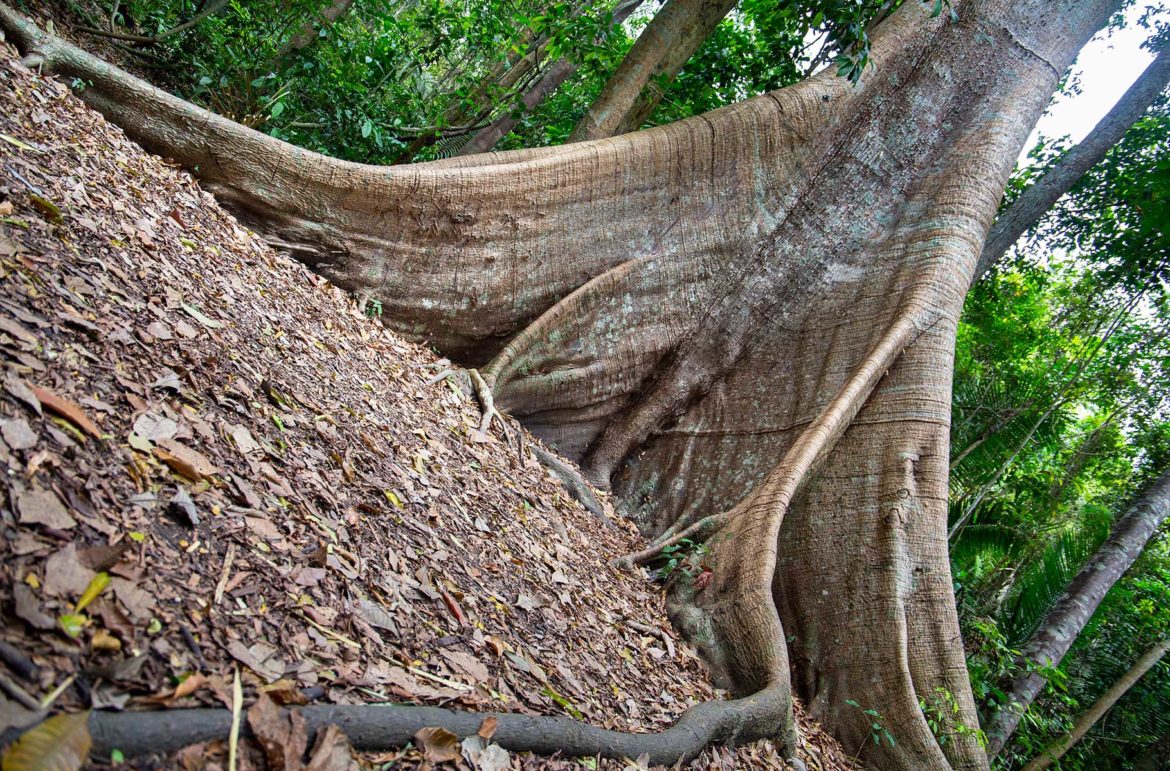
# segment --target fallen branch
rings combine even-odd
[[[422,727],[441,727],[461,738],[476,735],[486,717],[493,717],[499,722],[492,740],[507,750],[565,757],[600,756],[621,759],[648,754],[651,765],[686,763],[711,744],[742,744],[776,736],[785,719],[787,696],[780,688],[768,688],[743,699],[705,702],[688,709],[673,726],[659,733],[644,734],[624,733],[596,727],[570,718],[499,713],[462,712],[434,707],[402,705],[321,705],[293,708],[304,719],[311,744],[318,732],[333,724],[339,726],[357,751],[380,752],[406,746]],[[92,712],[88,722],[92,737],[91,758],[107,759],[115,748],[128,758],[172,753],[193,744],[227,737],[232,728],[232,711],[225,709],[175,709],[144,712]],[[7,731],[0,738],[3,743],[11,742],[19,732]],[[241,735],[250,735],[246,726],[241,726]]]

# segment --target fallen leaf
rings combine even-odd
[[[490,740],[497,730],[498,724],[498,719],[494,716],[488,716],[483,721],[476,734],[486,740]]]
[[[158,442],[160,446],[154,448],[155,455],[177,473],[193,481],[200,481],[221,471],[203,454],[174,440],[170,439]]]
[[[100,428],[88,417],[80,406],[69,400],[64,398],[45,388],[34,386],[32,388],[33,393],[43,407],[53,413],[67,420],[95,438],[101,438],[102,434]]]
[[[168,509],[173,513],[179,515],[193,526],[198,526],[200,523],[200,518],[196,507],[188,492],[181,486],[176,488],[176,492],[172,497],[168,505]]]
[[[175,421],[151,412],[145,412],[135,420],[131,430],[140,437],[155,442],[174,438],[178,431],[178,425]]]
[[[89,583],[74,607],[74,611],[78,613],[83,610],[99,596],[110,583],[110,578],[108,574],[104,572],[98,572]]]
[[[15,450],[23,450],[30,449],[35,446],[38,440],[38,436],[32,429],[25,419],[13,419],[0,423],[0,433],[9,447]]]
[[[358,771],[361,767],[354,758],[352,749],[344,732],[338,726],[330,724],[322,731],[318,731],[317,739],[311,752],[309,764],[305,767],[307,771]]]
[[[5,388],[8,392],[12,396],[38,415],[42,415],[42,408],[40,400],[37,398],[31,386],[24,381],[14,376],[10,375],[5,379]]]
[[[68,530],[76,526],[76,521],[69,513],[67,509],[55,492],[49,489],[35,487],[19,494],[17,505],[21,524],[37,524],[57,530]]]
[[[298,712],[284,713],[268,694],[262,693],[254,705],[248,710],[247,721],[254,735],[264,751],[268,766],[273,771],[301,771],[302,765],[301,760],[306,749],[308,740],[304,720]]]
[[[16,615],[34,628],[46,631],[53,629],[56,625],[53,619],[42,611],[41,606],[31,588],[22,583],[17,583],[12,586],[14,598]]]
[[[80,596],[95,578],[95,572],[86,568],[80,559],[74,542],[69,544],[48,558],[45,565],[44,589],[47,594],[57,597]]]
[[[469,654],[459,651],[440,650],[440,655],[455,668],[468,676],[477,683],[487,682],[490,677],[489,669],[474,657]]]
[[[243,643],[238,641],[233,641],[227,645],[228,652],[239,661],[247,666],[270,683],[279,679],[283,676],[285,668],[284,662],[276,656],[278,650],[268,643],[260,642],[246,648]]]
[[[211,329],[219,329],[224,327],[223,323],[210,318],[202,313],[200,310],[189,304],[185,303],[181,305],[184,311],[201,324]]]
[[[81,768],[88,758],[92,741],[88,726],[89,712],[57,715],[26,732],[4,752],[2,761],[3,771],[8,771],[44,769],[48,771],[74,771]]]
[[[422,752],[426,761],[433,763],[439,763],[457,760],[461,756],[459,739],[456,735],[441,727],[425,727],[418,730],[414,737],[416,744]]]

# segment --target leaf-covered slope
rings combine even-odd
[[[441,365],[432,354],[395,337],[338,290],[250,236],[186,175],[147,155],[53,81],[41,79],[14,62],[7,48],[1,65],[0,166],[0,356],[5,367],[0,395],[0,462],[4,467],[0,586],[10,669],[38,701],[62,685],[53,709],[180,707],[229,703],[232,671],[241,671],[248,703],[264,688],[287,699],[347,703],[393,700],[579,717],[597,724],[644,732],[669,724],[689,705],[713,697],[701,663],[669,630],[658,591],[642,577],[614,569],[608,560],[637,546],[632,527],[609,528],[578,505],[534,458],[522,431],[510,442],[477,433],[478,406],[448,381],[428,384]],[[16,701],[6,701],[3,728],[32,718]],[[777,763],[758,747],[750,764]]]

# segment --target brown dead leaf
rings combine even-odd
[[[49,489],[35,487],[21,493],[18,499],[17,506],[19,514],[19,521],[23,524],[37,524],[57,530],[66,530],[74,528],[77,523],[55,492]]]
[[[441,727],[423,727],[414,735],[415,743],[423,754],[426,761],[433,763],[439,763],[458,760],[461,755],[458,736]]]
[[[45,631],[54,629],[55,623],[53,619],[41,610],[41,606],[32,589],[23,583],[16,583],[12,586],[15,604],[15,611],[17,616],[35,628]]]
[[[354,758],[352,749],[344,732],[337,725],[329,725],[323,731],[319,731],[311,755],[306,771],[358,771],[361,767]]]
[[[485,740],[490,740],[497,730],[498,724],[498,719],[494,716],[489,716],[485,718],[476,734]]]
[[[9,447],[15,450],[24,450],[33,448],[37,444],[38,436],[32,429],[25,419],[14,419],[0,422],[0,433]]]
[[[256,703],[248,710],[247,721],[264,752],[269,768],[273,771],[299,771],[303,768],[302,759],[308,743],[304,718],[297,712],[284,713],[269,694],[261,694]]]
[[[99,427],[90,419],[79,405],[43,387],[32,386],[32,392],[44,408],[74,424],[78,428],[96,438],[101,438],[102,433]]]
[[[172,439],[159,441],[159,446],[154,449],[156,456],[170,467],[175,472],[193,481],[200,481],[220,472],[218,468],[203,454]]]
[[[74,542],[69,544],[48,558],[45,567],[44,589],[47,594],[57,597],[79,597],[86,589],[97,574],[84,566],[79,557]]]

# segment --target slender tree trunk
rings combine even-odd
[[[790,690],[803,695],[815,719],[882,769],[985,769],[986,756],[969,731],[977,722],[960,639],[946,540],[950,381],[956,325],[976,262],[1017,155],[1075,53],[1119,6],[1121,0],[953,0],[959,22],[907,1],[872,33],[873,66],[855,86],[831,73],[695,118],[609,140],[387,168],[341,162],[293,147],[193,107],[43,33],[0,3],[0,23],[35,63],[88,84],[79,95],[139,141],[200,172],[205,185],[258,230],[281,242],[338,285],[379,299],[386,324],[481,369],[496,402],[614,491],[617,500],[654,540],[637,562],[686,535],[709,543],[710,583],[674,585],[670,606],[676,623],[704,651],[715,677],[738,694],[767,694],[760,724],[785,743],[793,741]],[[940,742],[917,705],[939,687],[954,694],[958,709]],[[849,701],[879,710],[896,743],[873,744],[871,719]]]
[[[1137,758],[1134,767],[1134,771],[1163,771],[1170,767],[1170,729],[1164,733]]]
[[[305,22],[298,31],[282,47],[275,58],[275,62],[279,63],[292,52],[302,50],[307,47],[319,37],[316,30],[318,20],[326,26],[332,26],[352,5],[354,0],[330,0],[329,4],[317,12],[313,18]]]
[[[1112,147],[1120,141],[1130,127],[1141,117],[1170,81],[1170,46],[1163,46],[1155,59],[1108,113],[1081,142],[1071,149],[1049,170],[1028,188],[1001,213],[992,228],[976,268],[975,281],[981,277],[1064,195],[1068,192],[1086,172],[1101,161]]]
[[[660,101],[667,86],[727,14],[736,4],[737,0],[667,0],[643,31],[629,53],[603,88],[602,92],[580,120],[570,137],[572,142],[609,137],[638,130]]]
[[[1078,720],[1071,731],[1066,734],[1026,765],[1021,771],[1042,771],[1057,761],[1081,740],[1086,733],[1107,713],[1109,709],[1133,687],[1147,671],[1157,664],[1170,650],[1170,640],[1165,640],[1155,645],[1128,671],[1088,710]]]
[[[474,135],[469,142],[456,155],[470,155],[489,151],[520,122],[523,116],[531,112],[576,72],[579,65],[570,57],[563,57],[552,64],[544,74],[522,96],[522,109],[508,110]],[[641,4],[642,0],[626,0],[614,10],[611,29],[619,27]]]
[[[1042,689],[1045,680],[1035,669],[1039,667],[1059,664],[1108,591],[1140,555],[1149,539],[1170,514],[1170,468],[1150,485],[1117,522],[1110,536],[1077,574],[1021,651],[1020,658],[1021,672],[1003,688],[1005,703],[992,713],[984,726],[991,755],[995,755],[1004,747],[1016,728],[1022,715]]]

